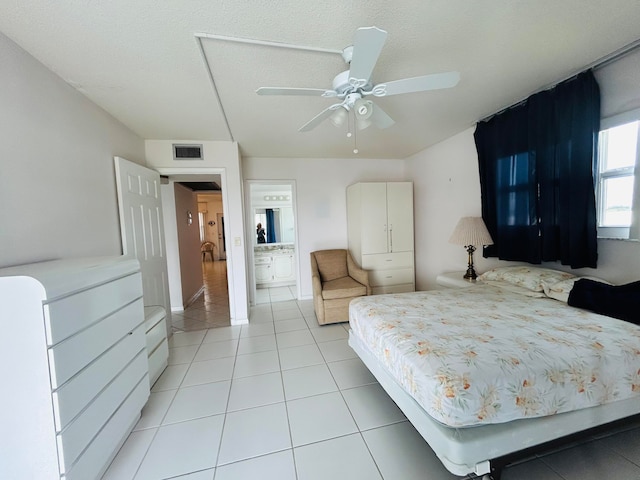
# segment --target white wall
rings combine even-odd
[[[144,141],[71,87],[5,36],[0,34],[0,140],[2,155],[0,159],[0,267],[57,258],[121,254],[121,247],[113,158],[117,155],[139,163],[144,164]]]
[[[165,243],[167,263],[167,271],[169,288],[171,311],[175,312],[183,310],[182,288],[181,287],[182,281],[180,267],[177,219],[174,184],[171,180],[170,184],[161,184],[161,195],[165,235]]]
[[[467,270],[467,253],[463,247],[447,243],[460,217],[481,215],[481,200],[478,165],[472,128],[450,138],[407,159],[406,163],[407,175],[414,183],[415,250],[416,254],[416,290],[426,290],[436,288],[436,276],[442,272]],[[479,250],[474,256],[474,264],[478,272],[482,272],[494,265],[497,261],[484,259]]]
[[[312,293],[309,255],[311,251],[334,248],[347,248],[346,189],[348,185],[361,181],[397,181],[406,180],[403,161],[394,159],[383,160],[354,158],[342,159],[327,159],[243,158],[243,168],[245,180],[294,180],[296,184],[296,204],[298,243],[296,250],[298,255],[300,289],[302,298],[312,298]]]
[[[222,193],[225,218],[227,257],[228,266],[227,271],[230,296],[230,315],[232,324],[239,324],[248,322],[247,268],[244,242],[245,236],[242,174],[240,157],[237,143],[231,142],[197,141],[180,139],[173,140],[146,140],[145,145],[147,165],[166,175],[193,175],[220,174],[222,179]],[[175,161],[173,158],[172,143],[194,143],[203,144],[204,160],[187,160]],[[170,243],[167,236],[167,255],[177,255],[178,245]],[[175,284],[175,278],[169,284]]]

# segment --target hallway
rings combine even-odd
[[[172,326],[173,332],[184,332],[219,327],[230,326],[230,318],[227,273],[227,261],[222,260],[218,261],[203,261],[203,273],[204,291],[198,298],[181,313],[172,313]],[[296,300],[296,285],[269,288],[261,288],[256,291],[256,304],[266,304]]]
[[[172,324],[173,332],[181,332],[200,330],[218,327],[230,326],[230,319],[227,274],[227,261],[221,260],[219,261],[206,261],[202,263],[203,271],[204,291],[198,298],[181,313],[172,313]]]

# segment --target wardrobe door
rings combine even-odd
[[[413,251],[414,247],[413,212],[413,184],[410,182],[392,182],[386,184],[387,192],[387,213],[389,236],[389,252],[400,252]]]

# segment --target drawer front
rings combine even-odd
[[[412,283],[415,281],[413,268],[403,268],[401,269],[379,270],[374,270],[369,272],[370,282],[372,286],[377,286],[394,285]]]
[[[255,257],[255,264],[258,265],[270,264],[272,260],[271,257]]]
[[[107,316],[120,307],[129,303],[142,296],[142,285],[140,273],[137,273],[58,300],[44,306],[46,331],[48,345],[53,345]]]
[[[99,479],[104,473],[112,460],[139,418],[141,410],[149,397],[148,380],[143,378],[109,421],[93,440],[71,469],[63,475],[62,480],[76,480]]]
[[[167,332],[166,329],[166,321],[164,318],[159,322],[150,330],[146,334],[146,347],[149,354],[164,340],[166,339]]]
[[[109,384],[127,365],[133,359],[143,350],[144,340],[144,326],[139,326],[131,335],[127,335],[112,348],[107,351],[59,389],[53,392],[53,397],[56,431],[59,432],[95,398],[105,386]]]
[[[164,308],[159,306],[144,306],[145,324],[145,332],[151,330],[155,325],[166,317],[166,313]]]
[[[128,366],[125,370],[112,381],[87,407],[80,416],[76,417],[62,432],[57,435],[58,449],[60,453],[61,473],[70,470],[73,464],[84,450],[109,421],[112,416],[125,401],[141,380],[145,379],[148,371],[146,354],[143,350]]]
[[[394,253],[368,255],[362,255],[362,269],[373,270],[399,268],[409,268],[414,266],[414,261],[413,252],[400,252]]]
[[[372,292],[374,295],[385,294],[406,293],[415,291],[415,284],[403,284],[401,285],[396,285],[373,287]]]
[[[139,299],[89,328],[48,350],[52,387],[57,389],[96,358],[123,338],[128,335],[144,322],[142,299]]]
[[[154,384],[167,366],[168,360],[168,343],[165,339],[153,352],[151,352],[148,358],[149,368],[149,377],[150,387]]]

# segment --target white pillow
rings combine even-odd
[[[530,297],[541,298],[545,298],[545,293],[531,290],[527,288],[522,287],[507,282],[499,281],[495,281],[489,280],[484,282],[485,284],[497,287],[504,290],[524,295]]]
[[[517,286],[535,292],[543,292],[546,286],[553,285],[561,281],[574,277],[575,275],[569,273],[551,269],[529,266],[510,266],[494,268],[480,275],[479,280],[487,283],[492,282],[502,282]]]

